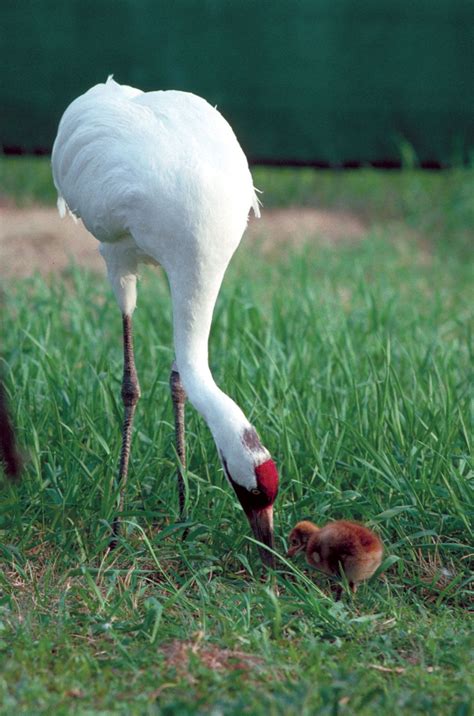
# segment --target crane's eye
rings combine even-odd
[[[257,488],[253,488],[251,491],[252,494],[256,496],[260,495],[260,490]]]

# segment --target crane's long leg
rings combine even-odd
[[[182,473],[182,468],[186,468],[185,426],[185,410],[186,394],[179,375],[176,364],[173,363],[170,376],[170,384],[173,406],[175,422],[175,431],[177,455],[179,460],[178,473],[178,488],[179,502],[180,518],[184,519],[185,503],[185,485]]]
[[[137,403],[141,393],[134,359],[132,331],[132,315],[123,314],[123,337],[124,359],[124,369],[121,394],[124,406],[124,416],[122,432],[122,442],[118,478],[119,498],[118,511],[121,512],[123,508],[124,491],[126,486],[132,434],[133,419]],[[113,534],[109,547],[113,550],[116,546],[120,527],[119,517],[115,517],[112,528]]]

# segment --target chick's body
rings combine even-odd
[[[383,552],[383,546],[379,537],[363,525],[345,520],[340,520],[329,523],[321,528],[308,521],[299,522],[290,534],[290,548],[287,556],[292,556],[300,551],[305,551],[308,564],[331,576],[340,576],[342,569],[354,593],[359,583],[370,578],[381,564]]]
[[[341,567],[353,591],[355,591],[359,583],[370,578],[379,566],[382,559],[383,547],[379,538],[367,528],[359,524],[342,520],[327,524],[322,529],[317,529],[309,539],[306,550],[307,562],[328,575],[339,575]]]

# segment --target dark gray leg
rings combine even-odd
[[[186,394],[179,375],[176,364],[173,363],[170,376],[170,384],[173,406],[175,422],[176,448],[179,461],[178,472],[178,486],[179,502],[180,518],[184,520],[185,502],[185,485],[182,473],[182,468],[186,468],[185,429],[185,410]]]
[[[5,474],[13,480],[19,477],[21,472],[22,464],[21,456],[16,447],[15,434],[9,415],[4,387],[0,381],[0,462],[4,462],[5,470]]]
[[[136,405],[140,396],[140,388],[134,360],[132,332],[132,317],[123,313],[123,336],[124,358],[124,369],[121,394],[124,406],[124,418],[122,432],[122,442],[118,477],[119,497],[118,511],[122,512],[123,508],[124,492],[127,480],[133,421]],[[120,519],[116,517],[112,525],[113,535],[109,546],[112,550],[116,547],[120,526]]]

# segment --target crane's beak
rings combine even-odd
[[[246,513],[248,518],[256,539],[273,550],[274,546],[273,517],[273,506],[269,506],[259,510],[250,510]],[[275,560],[274,555],[262,547],[259,548],[262,560],[265,566],[275,568]]]

